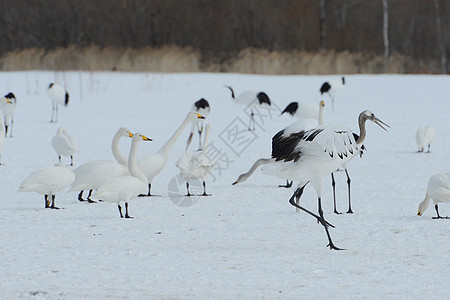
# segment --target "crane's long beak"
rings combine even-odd
[[[375,116],[374,123],[375,123],[383,129],[383,130],[388,131],[384,126],[383,128],[383,125],[389,128],[390,128],[390,126],[382,121],[376,117]]]

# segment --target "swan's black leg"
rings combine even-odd
[[[134,218],[130,216],[129,217],[128,210],[128,204],[129,203],[125,202],[125,207],[126,211],[125,214],[125,218]]]
[[[303,187],[299,188],[298,187],[292,196],[289,200],[289,203],[295,207],[307,213],[316,218],[318,222],[321,222],[321,217],[315,214],[303,207],[302,207],[295,202],[296,197],[299,200],[303,192],[303,190],[306,185],[306,183]],[[326,226],[330,226],[334,228],[334,226],[326,221],[325,220]]]
[[[149,183],[148,186],[148,193],[147,195],[143,194],[139,194],[138,197],[146,197],[157,196],[161,196],[159,195],[152,195],[151,192],[151,183]]]
[[[73,155],[71,155],[70,158],[71,158],[71,162],[70,166],[73,166]]]
[[[184,196],[192,196],[192,194],[190,194],[189,188],[189,184],[190,183],[186,182],[187,194]]]
[[[61,163],[61,156],[59,154],[58,159],[59,157],[59,163]]]
[[[336,199],[335,188],[335,184],[334,173],[331,173],[332,184],[333,190],[334,207],[334,213],[337,214],[341,214],[341,213],[337,211]]]
[[[348,191],[349,207],[347,213],[349,214],[353,213],[351,206],[351,180],[348,173],[347,169],[345,169],[345,171],[347,178]]]
[[[90,192],[89,193],[87,197],[87,201],[90,203],[96,203],[96,201],[95,201],[90,198],[93,191],[92,189],[88,191]],[[101,199],[100,201],[102,201]]]
[[[81,202],[88,201],[82,198],[83,191],[82,189],[78,195],[78,200]]]
[[[52,195],[52,200],[51,207],[49,208],[56,209],[60,209],[57,207],[55,207],[55,195]]]
[[[437,215],[437,217],[432,217],[432,219],[450,219],[450,217],[446,216],[447,217],[442,217],[439,215],[438,208],[438,203],[437,205],[436,203],[435,208]]]
[[[292,187],[293,181],[289,182],[289,180],[286,180],[286,185],[281,185],[277,186],[280,187],[288,188]]]
[[[50,206],[50,204],[48,200],[48,195],[44,195],[45,204],[45,208],[49,208]]]
[[[206,183],[207,182],[203,181],[203,188],[204,192],[203,192],[202,196],[211,196],[211,194],[207,194],[206,191]]]
[[[121,218],[123,218],[122,209],[120,205],[121,204],[118,204],[118,208],[120,215]]]

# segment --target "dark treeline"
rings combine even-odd
[[[383,9],[382,0],[155,0],[0,0],[0,54],[28,48],[42,48],[47,50],[74,45],[82,47],[96,45],[100,47],[112,46],[138,48],[168,45],[191,46],[201,51],[206,58],[221,61],[249,47],[281,51],[299,50],[304,51],[332,50],[384,55],[383,28]],[[420,60],[446,61],[444,71],[448,71],[446,58],[450,56],[450,0],[388,0],[388,25],[389,53],[402,55]]]

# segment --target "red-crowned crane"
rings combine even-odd
[[[55,83],[50,83],[49,88],[48,86],[47,93],[49,98],[52,102],[52,113],[50,122],[57,122],[58,112],[58,106],[59,104],[67,106],[69,102],[69,95],[67,91],[62,87],[59,85]]]
[[[11,93],[9,93],[3,97],[6,101],[1,102],[0,107],[2,111],[4,119],[5,129],[5,138],[7,135],[9,130],[10,134],[10,137],[12,137],[13,130],[14,116],[15,111],[16,107],[16,98],[14,94],[10,92]]]
[[[340,80],[327,81],[323,83],[320,89],[321,96],[325,93],[327,93],[331,99],[332,103],[332,109],[334,112],[334,108],[335,104],[334,105],[336,93],[340,91],[344,86],[345,84],[345,79],[343,75]]]
[[[372,121],[386,131],[388,130],[382,125],[389,126],[376,117],[371,111],[366,110],[361,112],[358,119],[359,123],[360,133],[356,140],[354,134],[350,129],[340,126],[324,126],[309,130],[302,130],[286,134],[284,129],[277,133],[272,140],[272,163],[268,164],[263,167],[264,172],[277,176],[283,179],[289,179],[299,182],[298,186],[289,201],[292,205],[316,218],[324,228],[326,232],[330,249],[341,250],[333,244],[328,228],[329,226],[334,227],[324,219],[321,201],[322,181],[322,177],[326,176],[348,162],[354,156],[359,154],[363,142],[366,136],[366,120]],[[312,184],[317,194],[318,200],[318,216],[300,205],[299,201],[305,187],[308,183]]]
[[[271,105],[270,99],[267,94],[261,91],[253,90],[248,90],[243,92],[237,97],[235,97],[234,89],[230,86],[224,86],[230,89],[232,98],[235,103],[250,108],[250,119],[248,129],[252,131],[256,129],[255,124],[254,114],[254,110],[257,106],[266,105]]]

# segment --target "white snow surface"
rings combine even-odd
[[[313,217],[295,210],[288,201],[295,189],[278,188],[283,181],[257,171],[246,182],[232,186],[233,181],[259,158],[271,156],[271,136],[294,121],[290,116],[279,116],[282,109],[293,100],[317,105],[320,99],[319,89],[322,83],[337,76],[273,76],[197,73],[183,74],[98,72],[0,72],[0,93],[14,92],[17,99],[13,138],[7,138],[2,154],[0,224],[0,299],[356,299],[444,299],[450,294],[450,229],[450,220],[431,220],[435,213],[431,204],[422,217],[416,216],[419,203],[424,199],[428,178],[436,172],[449,172],[450,147],[449,96],[450,77],[425,75],[346,75],[346,87],[336,96],[335,111],[331,110],[331,101],[326,94],[325,123],[343,124],[357,132],[357,116],[367,108],[392,128],[387,133],[373,123],[367,123],[366,154],[348,164],[352,183],[353,214],[347,214],[347,193],[346,178],[343,172],[336,174],[338,206],[343,215],[334,215],[330,175],[323,179],[323,202],[325,218],[336,227],[330,230],[334,243],[345,251],[329,251],[324,229]],[[183,154],[190,128],[186,128],[172,149],[166,166],[152,183],[152,193],[162,196],[130,200],[129,210],[134,219],[120,219],[116,204],[108,203],[87,204],[77,201],[77,192],[62,191],[56,195],[56,206],[64,208],[59,210],[44,209],[44,197],[35,193],[16,193],[21,181],[38,168],[55,164],[58,159],[51,147],[51,139],[59,126],[65,126],[82,150],[74,155],[74,168],[92,159],[114,160],[110,148],[112,138],[117,129],[123,126],[152,138],[153,142],[139,144],[139,157],[156,152],[179,126],[194,102],[203,97],[209,101],[212,110],[207,119],[211,125],[213,145],[218,162],[208,178],[207,191],[213,196],[184,199],[190,206],[181,206],[169,193],[174,187],[185,193],[184,183],[173,179],[179,172],[174,163]],[[238,91],[249,89],[262,90],[268,94],[275,110],[256,116],[257,128],[254,133],[245,131],[249,118],[242,107],[233,102],[225,85],[230,85]],[[50,82],[56,82],[65,87],[70,95],[69,106],[59,108],[58,123],[50,123],[51,103],[45,92]],[[415,133],[418,125],[424,123],[435,126],[437,133],[431,153],[416,153]],[[317,198],[312,186],[308,186],[299,203],[317,213]],[[132,140],[122,138],[120,148],[127,154]],[[450,207],[445,203],[440,205],[440,215],[450,215]],[[196,148],[198,134],[189,149]]]

